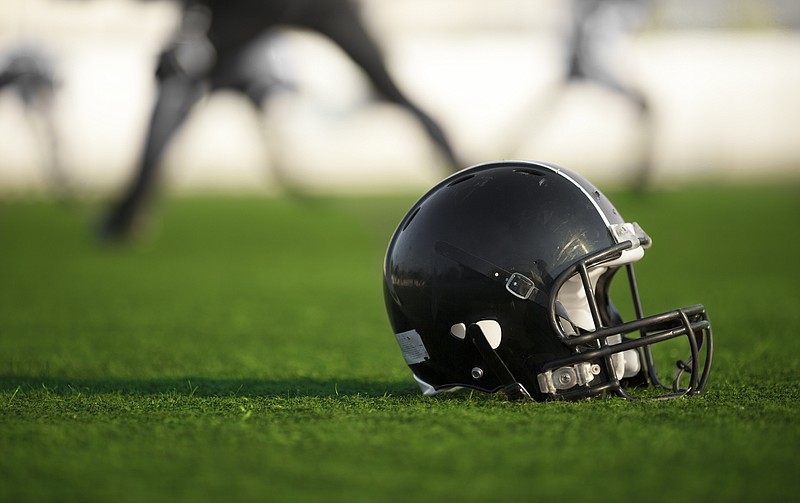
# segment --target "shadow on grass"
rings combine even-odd
[[[150,395],[173,394],[203,397],[219,396],[268,397],[273,396],[298,397],[364,396],[368,397],[399,396],[418,395],[419,391],[414,384],[402,381],[394,382],[353,379],[315,379],[311,378],[281,379],[276,380],[192,377],[140,379],[84,379],[18,376],[0,376],[0,392],[4,392],[44,390],[51,394],[68,395],[77,393],[86,394],[99,394],[116,393],[130,395]]]

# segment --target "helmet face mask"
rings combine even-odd
[[[712,347],[711,328],[702,305],[644,317],[632,264],[641,259],[652,241],[637,224],[626,223],[600,191],[578,175],[556,166],[522,161],[507,161],[480,165],[461,171],[434,187],[414,205],[395,231],[387,251],[384,272],[384,289],[388,314],[405,360],[426,396],[461,387],[493,392],[502,390],[512,399],[576,399],[609,393],[627,398],[650,385],[666,389],[663,398],[697,393],[705,387],[710,369]],[[661,384],[651,350],[651,345],[685,338],[690,357],[678,363],[677,376],[669,386]],[[623,267],[627,272],[635,318],[625,323],[611,301],[609,291],[612,280]]]
[[[555,282],[558,292],[553,301],[551,320],[558,338],[565,344],[576,349],[578,353],[568,358],[548,362],[537,376],[539,387],[553,395],[568,398],[591,396],[607,391],[626,398],[634,398],[630,390],[642,387],[649,384],[669,392],[654,396],[652,392],[645,394],[658,398],[670,398],[698,393],[705,387],[710,369],[713,347],[710,322],[703,306],[698,305],[645,317],[642,313],[633,263],[618,259],[606,263],[601,260],[620,246],[615,246],[579,262]],[[652,354],[652,345],[683,339],[689,355],[686,359],[677,361],[675,374],[669,386],[663,384]],[[610,283],[623,264],[626,271],[636,319],[630,322],[623,322],[609,296]],[[565,299],[564,287],[579,281],[582,296],[569,292],[571,296],[580,298],[585,307],[573,308],[573,313],[556,306]],[[590,317],[587,323],[576,325],[571,320],[577,312],[583,321]],[[601,376],[600,383],[594,384],[594,375]],[[647,237],[642,244],[650,244]]]

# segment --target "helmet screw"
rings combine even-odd
[[[596,364],[593,364],[591,367],[591,373],[594,375],[599,375],[601,371],[600,365]]]
[[[471,371],[471,377],[474,379],[479,379],[483,377],[484,372],[481,368],[477,367],[473,367]]]
[[[559,379],[562,384],[569,384],[571,381],[571,377],[568,373],[564,373],[559,376]]]

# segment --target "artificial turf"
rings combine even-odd
[[[800,445],[800,305],[798,251],[800,244],[800,189],[790,187],[709,187],[647,194],[611,194],[624,216],[641,224],[655,241],[637,270],[646,312],[653,313],[697,303],[707,305],[717,345],[709,389],[703,395],[667,402],[604,399],[571,403],[513,403],[474,392],[439,398],[421,397],[403,361],[386,318],[381,291],[382,259],[390,234],[415,197],[290,199],[282,198],[171,198],[159,208],[156,226],[132,246],[100,246],[91,238],[89,222],[98,213],[95,205],[30,201],[0,202],[0,502],[59,501],[102,502],[295,501],[513,501],[564,498],[597,501],[798,501],[800,493],[796,467]]]

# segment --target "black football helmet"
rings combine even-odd
[[[489,392],[504,391],[510,399],[577,399],[606,393],[627,398],[642,396],[668,398],[696,394],[706,386],[712,359],[712,331],[704,306],[698,305],[644,317],[633,267],[652,242],[638,224],[626,222],[610,202],[597,188],[576,173],[551,164],[525,161],[500,161],[473,166],[449,177],[428,191],[406,214],[391,238],[384,264],[384,294],[389,318],[404,358],[425,396],[464,387]],[[678,361],[673,383],[661,384],[650,347],[656,343],[686,339],[689,357]],[[612,278],[622,268],[626,268],[634,319],[624,322],[609,295]],[[660,393],[632,391],[649,385],[666,390]]]

